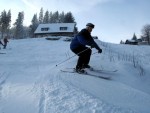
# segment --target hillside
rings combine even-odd
[[[64,69],[70,67],[75,67],[77,58],[77,56],[70,59],[68,59],[75,55],[70,51],[69,46],[70,42],[66,41],[63,41],[63,39],[50,41],[51,40],[45,40],[45,38],[39,38],[35,39],[31,39],[11,40],[10,41],[6,50],[1,49],[0,53],[7,53],[5,54],[0,54],[0,113],[149,113],[150,111],[150,87],[149,89],[150,83],[150,55],[149,46],[140,46],[122,45],[107,43],[96,40],[98,44],[103,50],[102,54],[97,53],[92,55],[91,59],[90,64],[94,68],[104,70],[110,70],[117,69],[118,71],[114,73],[99,73],[102,74],[107,74],[111,76],[112,80],[106,80],[90,76],[83,75],[74,73],[64,73],[59,70]],[[93,48],[93,53],[97,52]],[[66,59],[70,60],[65,61]]]

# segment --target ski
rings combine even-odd
[[[117,72],[119,70],[104,70],[106,69],[102,70],[96,69],[93,68],[89,70],[92,70],[90,71],[102,72],[110,73],[113,72]]]
[[[105,73],[110,73],[113,72],[111,73],[116,72],[119,71],[117,69],[113,70],[100,69],[90,68],[85,68],[91,71],[99,72],[102,73],[102,72]],[[65,68],[68,69],[76,69],[74,68]]]
[[[74,70],[62,70],[62,69],[59,71],[64,72],[71,73],[75,73],[85,75],[87,75],[99,78],[109,80],[111,80],[111,77],[109,76],[98,75],[98,73],[96,74],[91,73],[87,71],[84,72],[86,73],[78,73]],[[100,73],[99,72],[99,74],[100,74]]]

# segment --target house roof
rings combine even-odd
[[[56,33],[61,32],[59,33],[64,32],[74,32],[75,23],[50,23],[48,24],[39,24],[39,25],[35,31],[34,33],[36,34],[41,33]]]

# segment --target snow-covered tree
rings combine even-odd
[[[44,16],[43,23],[46,24],[44,23],[49,23],[50,17],[49,18],[50,14],[49,16],[49,11],[47,10]]]
[[[59,12],[57,11],[53,13],[53,18],[55,19],[55,23],[59,23],[60,21],[59,16]]]
[[[66,13],[64,19],[64,23],[74,23],[75,21],[75,20],[71,12],[67,12],[69,13]]]
[[[16,20],[15,24],[14,22],[15,30],[15,35],[14,33],[15,38],[19,39],[20,38],[24,38],[24,29],[23,24],[24,16],[24,12],[19,12],[18,17]]]
[[[69,12],[65,14],[63,10],[62,13],[60,13],[57,11],[53,13],[52,10],[50,13],[48,10],[46,11],[44,17],[43,15],[44,11],[43,13],[43,8],[41,8],[39,15],[39,24],[46,23],[74,23],[75,21],[75,20],[71,12]]]
[[[0,30],[2,34],[2,38],[4,34],[7,34],[8,35],[10,27],[11,19],[11,12],[9,9],[8,14],[5,10],[1,13],[0,18]]]
[[[49,23],[53,23],[53,16],[52,18],[53,13],[51,11],[49,14]]]
[[[51,11],[50,14],[50,18],[49,22],[52,23],[56,23],[60,22],[59,16],[59,12],[57,11],[53,13]]]
[[[124,44],[124,43],[121,39],[120,44]]]
[[[64,12],[63,12],[59,14],[59,19],[60,23],[63,23],[64,21],[65,16]]]
[[[8,33],[11,26],[11,10],[9,10],[7,14],[7,33]]]
[[[30,29],[30,36],[33,37],[34,37],[34,33],[39,24],[39,23],[38,19],[37,14],[34,14],[33,18],[31,22]]]
[[[150,44],[150,24],[148,24],[144,26],[142,30],[142,36],[140,36],[144,39],[142,40],[148,41],[148,44]]]
[[[132,39],[133,40],[137,41],[135,40],[137,40],[137,35],[136,37],[135,32]]]
[[[42,24],[43,22],[43,17],[44,19],[43,14],[43,8],[40,9],[39,18],[39,24]]]

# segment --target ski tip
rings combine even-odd
[[[97,76],[100,78],[107,80],[111,80],[113,78],[109,77]]]

